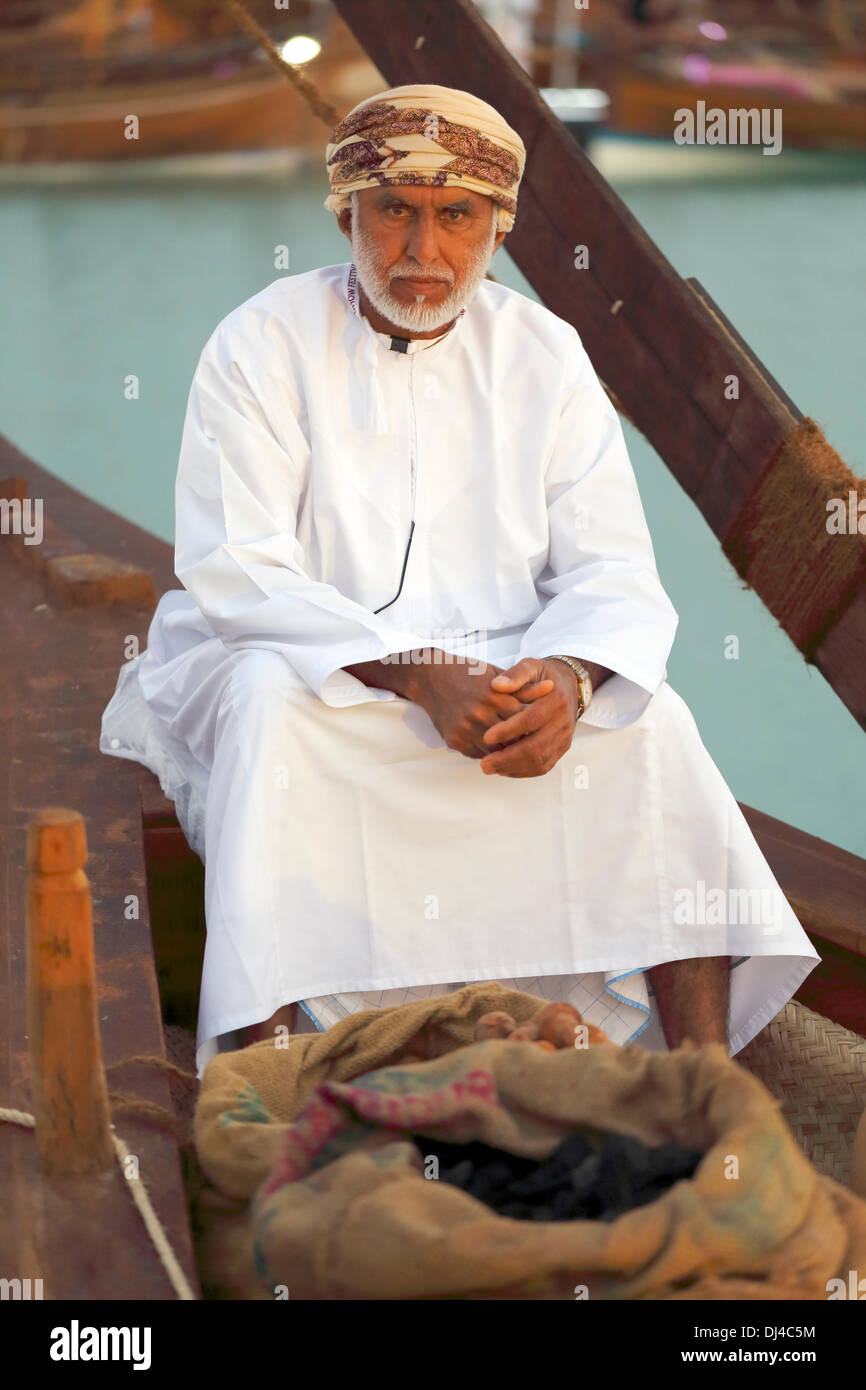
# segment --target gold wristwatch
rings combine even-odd
[[[570,667],[578,678],[579,702],[579,707],[576,719],[580,718],[589,706],[593,693],[592,681],[586,668],[578,659],[565,655],[554,655],[546,659],[562,661]]]

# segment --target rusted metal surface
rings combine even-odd
[[[42,568],[17,555],[7,536],[0,536],[0,765],[4,778],[0,808],[0,1022],[4,1034],[0,1067],[0,1105],[32,1112],[28,1049],[25,933],[27,824],[43,806],[61,803],[82,812],[90,845],[87,872],[92,892],[98,1014],[110,1093],[121,1093],[134,1104],[151,1103],[172,1115],[165,1077],[150,1065],[111,1070],[132,1056],[164,1057],[163,1032],[152,950],[138,787],[150,774],[133,764],[105,758],[98,750],[100,716],[114,686],[130,634],[144,647],[152,607],[117,603],[87,607],[69,606],[59,598]],[[45,1298],[174,1299],[174,1294],[117,1167],[103,1177],[50,1178],[41,1172],[33,1132],[0,1122],[0,1275],[43,1279]],[[149,572],[158,591],[174,585],[170,547],[84,497],[31,462],[0,437],[0,477],[26,476],[32,497],[42,497],[45,516],[88,548]],[[141,1176],[187,1277],[197,1287],[177,1143],[169,1130],[118,1111],[115,1127],[139,1162]]]

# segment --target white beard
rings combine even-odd
[[[461,276],[457,278],[440,270],[415,266],[383,267],[380,252],[374,238],[358,227],[357,204],[353,202],[351,245],[359,282],[372,306],[391,324],[411,331],[424,332],[446,325],[456,318],[472,297],[483,279],[492,258],[497,229],[494,205],[489,238],[468,259]],[[416,295],[414,306],[398,299],[389,291],[392,278],[411,274],[426,278],[451,281],[451,289],[443,301],[431,304],[426,295]]]

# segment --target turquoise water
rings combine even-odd
[[[307,173],[206,178],[66,181],[0,189],[0,270],[5,327],[4,368],[0,382],[0,429],[24,452],[101,502],[171,541],[173,530],[173,485],[187,390],[202,346],[221,316],[285,271],[275,268],[275,246],[288,245],[290,274],[349,258],[349,245],[320,204],[328,191],[323,175]],[[863,162],[822,155],[772,158],[730,156],[725,170],[699,162],[646,142],[601,141],[592,151],[604,173],[681,275],[697,277],[803,412],[815,418],[855,473],[866,474],[863,423],[866,262],[866,169]],[[866,737],[818,672],[808,667],[754,595],[744,591],[710,530],[645,439],[623,423],[665,585],[681,617],[668,677],[692,709],[706,745],[738,799],[862,855],[866,855]],[[496,277],[530,295],[529,287],[503,250],[491,264]],[[125,400],[124,382],[132,374],[139,379],[139,399]],[[739,637],[739,660],[725,660],[725,639]]]

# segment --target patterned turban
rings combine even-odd
[[[390,89],[365,100],[350,111],[334,129],[326,149],[326,162],[332,191],[323,206],[337,213],[349,205],[351,192],[376,185],[409,184],[435,186],[458,185],[487,196],[497,204],[497,230],[509,231],[514,223],[518,189],[527,155],[521,138],[491,105],[467,92],[442,86],[418,84]]]

